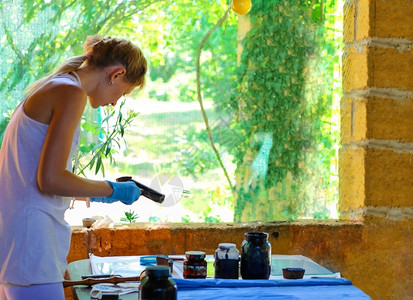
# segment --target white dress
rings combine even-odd
[[[49,125],[38,122],[30,118],[24,113],[24,102],[16,110],[11,119],[6,130],[0,152],[0,284],[29,285],[62,282],[67,263],[66,259],[70,246],[71,228],[64,218],[64,214],[70,203],[70,198],[41,193],[38,188],[36,176],[41,153]],[[71,171],[71,158],[77,146],[80,131],[78,125],[72,144],[71,154],[67,164],[67,169]],[[59,76],[69,78],[79,84],[72,76],[65,74]]]

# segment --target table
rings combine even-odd
[[[356,287],[352,285],[351,281],[341,277],[339,273],[329,270],[317,264],[304,256],[272,255],[272,268],[275,269],[272,273],[270,280],[228,280],[208,278],[206,279],[183,279],[180,267],[179,262],[174,267],[173,279],[178,287],[178,300],[195,299],[199,300],[230,299],[292,299],[296,300],[313,299],[321,300],[326,299],[369,299],[371,298]],[[68,273],[71,280],[80,280],[82,275],[87,274],[92,274],[92,270],[89,258],[70,263],[68,266]],[[278,275],[278,268],[288,266],[293,267],[303,267],[303,263],[310,272],[321,274],[306,274],[303,279],[293,280],[287,280]],[[76,286],[73,289],[76,300],[87,300],[91,299],[90,294],[91,288],[84,286]],[[119,299],[126,300],[138,299],[137,293],[122,295]]]

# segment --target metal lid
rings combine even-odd
[[[236,248],[236,245],[232,243],[220,243],[219,246],[220,249],[224,250],[228,250],[234,248]]]
[[[269,234],[266,232],[246,232],[245,235],[245,239],[253,243],[263,243],[267,241],[268,239]]]
[[[204,259],[206,254],[204,253],[206,252],[198,251],[189,251],[185,252],[185,255],[187,259],[196,259],[194,260],[200,259]]]
[[[146,274],[148,277],[157,278],[168,278],[170,273],[170,268],[167,266],[152,266],[146,268]]]

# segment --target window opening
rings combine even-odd
[[[255,7],[277,12],[277,21],[266,31],[268,44],[280,42],[284,38],[290,38],[288,30],[271,40],[271,32],[281,32],[275,27],[291,22],[292,14],[307,11],[311,18],[296,15],[299,22],[312,26],[314,36],[326,38],[316,51],[309,46],[306,72],[314,72],[321,68],[324,77],[314,77],[304,85],[306,102],[312,93],[330,103],[329,109],[320,121],[325,125],[317,145],[325,150],[321,166],[328,184],[320,186],[310,184],[304,192],[314,196],[312,202],[300,202],[293,190],[298,188],[291,171],[275,186],[268,185],[264,190],[251,188],[271,177],[272,164],[277,164],[271,151],[287,144],[275,137],[272,130],[262,129],[247,135],[240,124],[245,123],[252,104],[241,93],[248,83],[240,79],[239,70],[248,66],[237,65],[237,47],[243,47],[245,56],[247,44],[237,41],[238,25],[245,25],[246,20],[232,13],[224,25],[210,37],[202,53],[201,61],[202,91],[207,114],[225,166],[231,175],[234,185],[250,187],[250,193],[241,194],[239,188],[236,197],[244,197],[244,202],[235,201],[210,147],[196,98],[195,81],[195,55],[201,39],[225,12],[228,3],[207,0],[195,9],[184,0],[165,3],[161,1],[143,1],[140,7],[127,5],[123,0],[93,8],[85,1],[72,2],[64,8],[46,1],[31,3],[20,0],[5,0],[0,5],[2,16],[0,32],[1,82],[0,95],[4,101],[1,107],[0,124],[1,134],[7,122],[9,114],[20,99],[22,91],[29,82],[49,71],[64,58],[75,54],[85,37],[92,31],[135,39],[143,49],[150,64],[147,87],[142,95],[127,95],[128,100],[118,107],[127,119],[129,109],[138,114],[129,125],[125,134],[126,145],[120,142],[120,148],[112,147],[114,163],[103,162],[105,174],[94,174],[94,169],[85,171],[88,177],[113,179],[123,175],[130,175],[148,185],[168,189],[164,192],[170,199],[161,207],[142,198],[130,208],[120,204],[105,205],[93,204],[93,208],[85,209],[83,203],[76,203],[74,210],[68,212],[67,217],[72,225],[80,224],[81,218],[95,215],[110,216],[116,223],[125,218],[125,212],[133,213],[133,221],[176,222],[209,222],[249,220],[273,220],[303,218],[337,218],[337,192],[338,178],[337,161],[339,122],[339,100],[341,93],[340,62],[341,36],[341,14],[342,1],[329,0],[280,2],[270,7],[269,1],[253,1],[252,13]],[[255,203],[260,207],[267,207],[261,198],[277,203],[265,219],[262,215],[246,213],[241,206]],[[88,120],[103,126],[113,125],[115,116],[106,124],[98,122],[114,111],[96,113],[87,109],[84,128],[90,126]],[[280,85],[296,80],[285,65],[280,63],[276,73],[284,73]],[[86,147],[103,136],[90,130],[84,137]],[[263,55],[262,69],[271,63],[257,47],[257,55]],[[237,157],[237,148],[244,148],[244,155]],[[264,19],[265,15],[257,14],[250,19]],[[298,32],[298,42],[305,42]],[[329,84],[327,89],[319,81]],[[246,139],[243,147],[239,139]],[[261,105],[259,109],[272,110]],[[287,52],[278,55],[294,55]],[[251,212],[260,210],[252,207]]]

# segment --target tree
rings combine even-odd
[[[332,46],[334,37],[325,24],[333,24],[334,18],[325,20],[323,16],[332,12],[337,3],[330,1],[323,7],[324,1],[276,1],[256,0],[250,13],[252,28],[244,40],[244,48],[240,66],[237,75],[237,86],[229,104],[237,116],[236,125],[247,141],[238,144],[234,155],[237,161],[237,188],[235,210],[236,221],[286,219],[302,217],[327,217],[326,202],[334,200],[334,195],[329,194],[329,190],[334,184],[330,169],[331,165],[335,163],[337,133],[332,133],[331,114],[333,107],[333,69],[337,62],[336,50]]]

